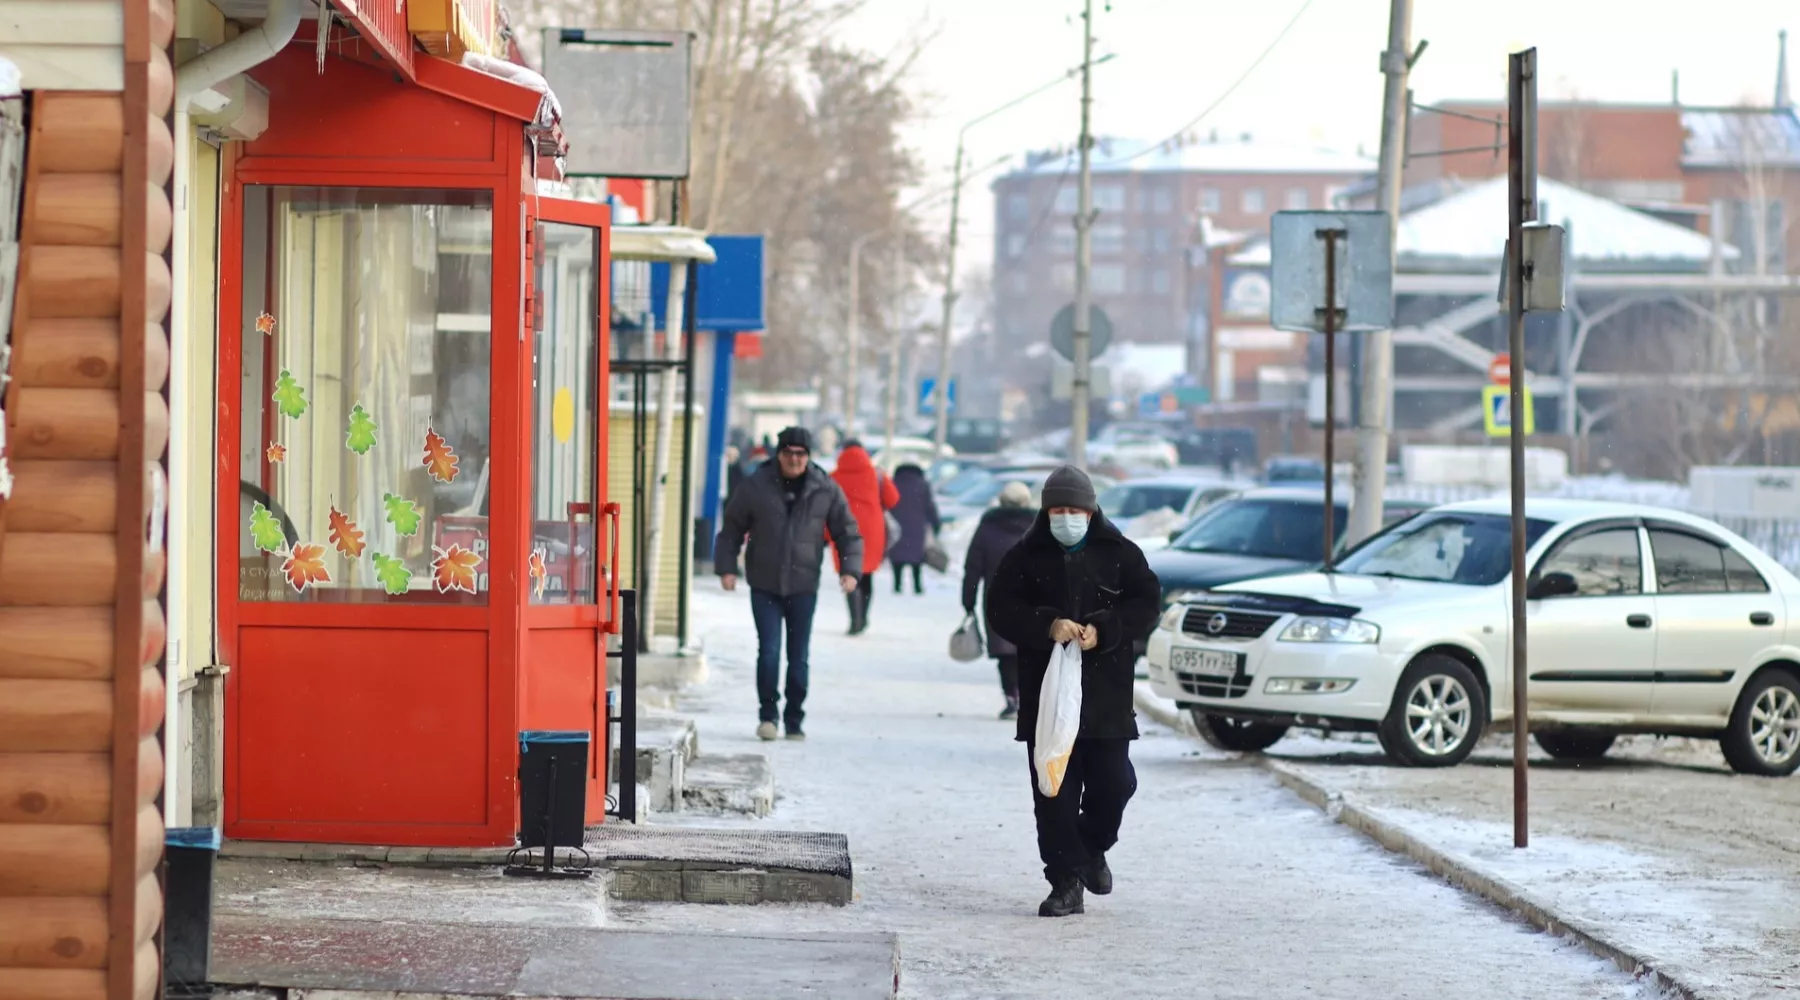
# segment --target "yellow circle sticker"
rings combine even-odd
[[[555,439],[558,443],[567,444],[570,440],[573,432],[575,419],[575,408],[572,393],[567,387],[559,387],[554,394],[552,410],[552,428]]]

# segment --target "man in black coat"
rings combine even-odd
[[[1034,749],[1039,703],[1050,656],[1058,643],[1077,642],[1083,651],[1081,726],[1057,797],[1044,797],[1032,772],[1038,846],[1052,890],[1038,912],[1045,917],[1084,912],[1084,887],[1101,896],[1111,892],[1113,879],[1104,854],[1116,843],[1125,805],[1137,788],[1128,745],[1138,736],[1133,705],[1136,639],[1148,633],[1160,612],[1160,585],[1140,549],[1102,516],[1090,479],[1075,467],[1063,466],[1046,478],[1039,515],[1030,531],[1004,556],[987,589],[986,610],[990,630],[1019,647],[1019,691],[1021,699],[1016,738],[1027,743],[1028,761]]]
[[[788,740],[804,740],[802,725],[809,678],[809,648],[828,530],[848,566],[861,566],[863,540],[843,492],[832,478],[810,460],[813,440],[805,429],[793,426],[779,434],[776,461],[766,462],[740,484],[726,504],[714,553],[715,569],[726,592],[735,590],[739,572],[739,555],[748,537],[745,563],[759,645],[757,672],[760,711],[759,738],[775,740],[778,720],[784,722]],[[784,625],[788,649],[785,713],[779,704],[780,655]],[[844,593],[855,591],[860,577],[846,574],[839,581]]]
[[[1030,490],[1023,482],[1011,482],[1000,492],[997,506],[983,513],[966,555],[963,575],[962,598],[965,613],[976,614],[978,592],[981,585],[992,587],[992,581],[1008,551],[1029,532],[1039,513],[1031,508]],[[996,633],[990,621],[987,628],[987,652],[996,661],[1005,702],[999,717],[1003,721],[1016,719],[1019,712],[1019,651],[1015,645]]]

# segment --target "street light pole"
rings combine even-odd
[[[1070,460],[1077,468],[1085,468],[1089,432],[1091,319],[1091,228],[1093,220],[1091,170],[1091,75],[1093,40],[1093,0],[1086,0],[1082,17],[1083,55],[1081,66],[1078,202],[1076,219],[1076,285],[1073,323]]]
[[[891,457],[896,429],[901,383],[901,346],[904,340],[905,262],[905,229],[898,229],[894,247],[893,316],[891,326],[891,340],[888,353],[888,372],[885,423],[885,437],[884,452]]]
[[[1381,529],[1386,477],[1390,414],[1393,391],[1393,331],[1383,330],[1360,335],[1361,384],[1353,502],[1345,538],[1352,545]],[[1377,191],[1378,207],[1389,214],[1391,271],[1403,183],[1409,95],[1411,0],[1391,0],[1388,47],[1382,56],[1382,70],[1386,77]]]
[[[865,244],[883,232],[876,229],[853,240],[849,253],[848,306],[844,395],[846,438],[856,438],[858,427],[858,393],[861,340],[860,331],[860,283],[861,255]]]

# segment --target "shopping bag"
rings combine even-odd
[[[1080,727],[1082,696],[1082,653],[1076,642],[1059,643],[1052,652],[1042,688],[1035,735],[1033,763],[1040,792],[1047,797],[1056,797],[1060,790]]]
[[[951,636],[949,644],[949,653],[952,658],[960,662],[970,662],[978,659],[983,655],[984,645],[979,626],[974,616],[971,614],[966,616],[961,625]]]
[[[950,560],[948,555],[937,535],[933,533],[927,536],[924,552],[924,562],[935,571],[941,573],[947,572]]]
[[[885,544],[883,553],[884,557],[889,553],[899,539],[903,530],[900,523],[891,512],[884,512]]]

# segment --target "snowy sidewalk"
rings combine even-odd
[[[1206,750],[1144,720],[1145,738],[1133,748],[1141,786],[1111,860],[1119,888],[1111,897],[1089,897],[1086,915],[1050,922],[1034,915],[1043,894],[1023,749],[995,715],[1002,702],[992,662],[957,664],[945,655],[948,634],[960,619],[953,580],[934,578],[924,598],[877,590],[869,634],[848,639],[842,598],[822,593],[814,646],[807,743],[762,744],[755,739],[754,640],[746,594],[723,595],[710,578],[699,581],[693,607],[714,676],[681,702],[710,750],[768,753],[774,760],[779,798],[768,827],[838,831],[849,835],[859,898],[845,908],[801,906],[709,907],[616,903],[608,914],[610,926],[712,933],[891,931],[899,933],[903,997],[1137,1000],[1168,997],[1245,998],[1652,998],[1659,994],[1566,940],[1543,935],[1325,818],[1255,765]]]
[[[1400,835],[1531,905],[1658,970],[1701,997],[1743,1000],[1800,996],[1800,779],[1762,779],[1728,772],[1715,744],[1684,740],[1629,739],[1603,760],[1576,767],[1532,751],[1530,848],[1512,849],[1510,739],[1494,739],[1461,767],[1445,770],[1414,770],[1390,766],[1372,743],[1287,739],[1270,750],[1270,762],[1312,789],[1338,799],[1330,808],[1360,812],[1356,822],[1377,835]]]

